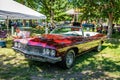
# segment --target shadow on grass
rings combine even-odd
[[[29,68],[29,67],[26,61],[25,60],[21,60],[17,59],[14,57],[10,57],[9,59],[9,57],[5,59],[2,60],[4,61],[0,60],[0,80],[31,80],[30,76],[31,76],[32,73],[36,73],[34,69],[33,67],[33,69]],[[2,55],[2,57],[7,57],[4,55]]]
[[[45,63],[37,61],[32,61],[24,59],[26,58],[20,59],[21,55],[12,55],[12,57],[6,57],[6,55],[2,54],[0,56],[0,79],[11,80],[52,80],[61,80],[59,79],[68,80],[84,80],[105,79],[112,80],[114,79],[119,80],[120,78],[115,78],[111,77],[104,73],[107,71],[108,72],[116,72],[116,71],[120,72],[120,69],[118,64],[116,63],[120,63],[120,62],[116,62],[111,60],[107,58],[104,58],[102,55],[97,57],[96,58],[97,54],[102,54],[98,52],[90,51],[92,52],[86,53],[76,58],[75,65],[70,69],[65,70],[59,67],[59,66],[56,62],[56,64]],[[106,47],[108,46],[103,46],[103,51]],[[15,57],[18,56],[20,57]],[[3,58],[4,57],[6,58]]]
[[[103,79],[114,80],[112,79],[119,80],[120,78],[119,76],[119,78],[117,77],[118,78],[112,77],[111,77],[105,73],[107,72],[111,72],[109,73],[114,72],[120,72],[120,66],[119,68],[120,61],[113,61],[108,58],[104,58],[101,53],[95,52],[89,52],[91,53],[87,53],[83,55],[78,57],[76,60],[75,67],[73,67],[73,71],[79,72],[78,71],[83,73],[83,74],[82,78],[83,76],[85,80],[89,80],[96,79],[96,80],[99,79]],[[96,54],[101,54],[101,56],[95,57],[95,55],[98,55]],[[106,46],[103,47],[106,48]]]
[[[107,48],[109,46],[102,45],[102,50],[101,51]],[[98,53],[98,52],[97,51],[97,53]]]
[[[112,49],[115,49],[119,47],[120,43],[120,39],[115,38],[112,38],[108,39],[104,42],[112,44],[112,45],[107,46]]]

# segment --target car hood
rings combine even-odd
[[[58,48],[62,48],[68,46],[69,46],[75,43],[76,41],[75,37],[71,36],[66,36],[54,34],[46,34],[42,35],[42,36],[38,38],[34,38],[28,41],[28,44],[31,45],[36,46],[40,46],[50,48],[54,48],[54,49]]]

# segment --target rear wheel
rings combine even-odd
[[[102,42],[100,42],[97,48],[97,50],[98,52],[102,50]]]
[[[63,59],[61,63],[62,63],[62,67],[65,69],[68,69],[72,67],[74,63],[75,55],[75,54],[74,50],[71,50],[67,51],[67,52]]]

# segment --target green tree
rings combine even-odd
[[[37,10],[37,6],[38,7],[34,0],[14,0],[22,4],[35,10]]]
[[[82,22],[83,18],[84,19],[88,20],[92,18],[98,18],[100,14],[99,15],[98,10],[96,10],[97,5],[95,1],[97,0],[70,0],[70,2],[73,6],[74,10],[75,9],[77,8],[81,10],[79,10],[81,14],[82,13],[83,13],[80,17]]]
[[[38,3],[39,10],[40,12],[45,14],[47,17],[47,21],[50,21],[53,25],[54,21],[56,21],[65,20],[66,18],[66,14],[65,13],[66,9],[70,6],[69,5],[67,0],[35,0],[36,3]]]
[[[101,13],[102,13],[104,17],[105,15],[108,19],[109,20],[108,25],[108,32],[107,36],[110,37],[111,37],[112,31],[112,29],[113,25],[112,27],[113,22],[119,19],[120,15],[120,14],[118,14],[120,11],[120,0],[101,0],[100,4],[101,8]]]
[[[41,13],[45,14],[47,17],[47,21],[52,23],[54,25],[53,23],[56,21],[62,21],[68,19],[70,19],[68,15],[65,14],[66,10],[70,7],[71,7],[71,6],[67,0],[16,0],[17,2],[22,3],[22,4],[27,6],[31,8],[40,12]]]
[[[111,37],[112,31],[112,26],[113,22],[118,20],[120,16],[119,11],[120,13],[120,0],[70,0],[70,2],[72,2],[75,7],[76,9],[76,7],[79,8],[83,8],[84,9],[83,14],[84,12],[83,17],[85,14],[87,18],[88,16],[91,17],[98,17],[107,18],[108,20],[108,31],[107,36],[110,37]]]

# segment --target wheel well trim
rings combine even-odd
[[[69,48],[66,52],[68,52],[70,50],[74,50],[75,54],[75,57],[77,53],[78,55],[78,51],[79,51],[77,47],[73,47]]]

